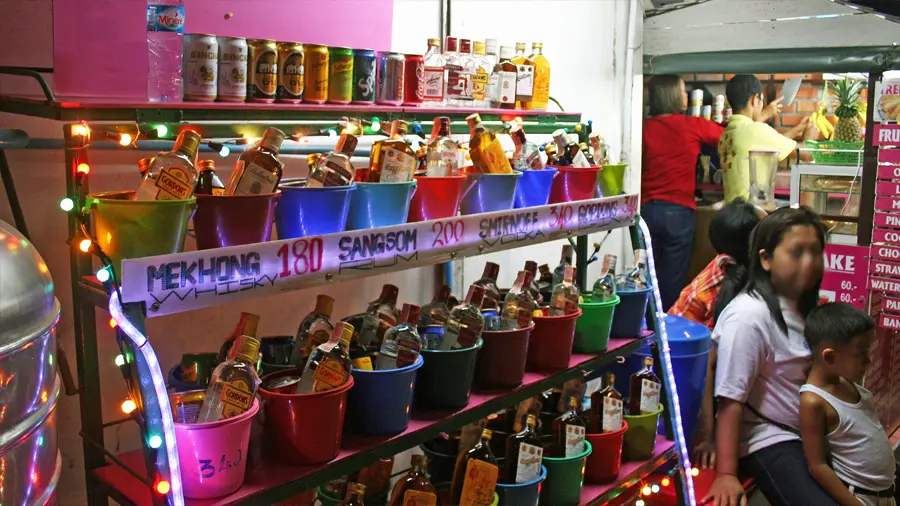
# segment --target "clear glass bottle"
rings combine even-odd
[[[499,61],[494,67],[489,81],[490,86],[493,90],[492,102],[492,106],[496,108],[515,109],[515,100],[517,80],[517,67],[511,60],[514,55],[512,47],[506,46],[501,46],[499,56]]]
[[[306,363],[295,393],[300,394],[306,394],[324,391],[339,387],[347,382],[352,368],[352,363],[349,354],[349,345],[354,328],[351,324],[342,321],[335,324],[335,329],[328,341],[314,349]]]
[[[649,287],[646,265],[646,250],[639,249],[634,252],[635,263],[633,268],[626,273],[625,278],[625,287],[629,290],[640,290]]]
[[[334,299],[326,294],[318,294],[314,310],[305,317],[300,323],[294,343],[291,359],[291,364],[296,367],[303,367],[312,351],[320,345],[328,341],[334,330],[334,326],[330,319],[333,309]]]
[[[440,48],[441,44],[439,38],[428,38],[428,49],[423,57],[425,74],[424,101],[433,106],[443,105],[444,100],[445,74],[445,61]]]
[[[195,186],[194,195],[221,195],[225,194],[225,187],[217,175],[215,169],[215,164],[213,160],[199,160],[198,165],[199,173],[197,182]]]
[[[275,192],[283,172],[283,164],[277,157],[285,136],[284,132],[275,128],[267,128],[257,144],[253,147],[243,152],[237,162],[226,190],[226,195],[255,195]]]
[[[197,423],[207,423],[238,416],[251,408],[258,388],[261,381],[255,368],[259,346],[259,341],[249,336],[241,336],[232,347],[237,347],[234,357],[218,365],[212,373],[206,395],[201,408]]]
[[[523,103],[524,108],[530,110],[545,110],[548,105],[550,93],[550,64],[548,60],[542,53],[543,42],[532,42],[532,54],[527,58],[534,63],[534,77],[533,92],[531,100]]]
[[[531,325],[535,308],[535,302],[527,288],[530,284],[531,280],[531,274],[526,271],[519,271],[517,278],[513,286],[507,294],[504,301],[504,305],[501,316],[501,329],[508,330],[525,328]]]
[[[451,483],[450,504],[485,505],[492,503],[495,488],[499,473],[498,463],[490,448],[492,433],[490,429],[483,429],[480,440],[469,451],[458,454]]]
[[[392,492],[389,506],[401,506],[420,505],[424,506],[437,504],[437,496],[435,487],[431,484],[427,472],[427,457],[424,455],[411,455],[411,467],[406,477],[401,479],[396,483]]]
[[[571,266],[567,266],[564,272],[564,277],[563,282],[554,287],[551,298],[550,311],[550,316],[561,316],[573,314],[577,312],[578,308],[580,293],[579,289],[574,285],[574,272],[575,268]]]
[[[459,149],[458,144],[451,138],[450,122],[450,118],[445,116],[434,118],[434,127],[437,131],[433,134],[434,138],[428,145],[426,153],[426,172],[427,176],[438,177],[455,176],[459,175]]]
[[[450,310],[450,306],[449,302],[451,295],[451,288],[447,285],[442,285],[438,290],[431,302],[422,307],[417,325],[420,330],[426,327],[437,325],[443,326],[448,321]]]
[[[446,44],[445,65],[447,73],[445,96],[447,105],[458,107],[470,107],[472,103],[472,80],[474,69],[470,56],[471,50],[471,41],[466,39],[460,40],[453,37],[447,37]]]
[[[514,142],[515,148],[512,158],[512,163],[514,169],[521,170],[542,170],[544,167],[538,148],[531,142],[526,139],[525,132],[521,125],[516,125],[510,130],[510,135]]]
[[[516,104],[516,108],[522,108],[522,104],[529,102],[532,98],[533,94],[534,80],[534,62],[525,55],[526,43],[518,41],[515,45],[515,54],[511,61],[517,68]]]
[[[307,182],[307,187],[349,186],[355,179],[355,169],[350,160],[356,148],[358,140],[354,135],[344,132],[340,137],[333,152],[318,159],[314,168],[310,173]]]
[[[416,155],[405,140],[408,130],[408,123],[402,120],[392,120],[389,138],[377,141],[372,146],[368,176],[368,182],[383,182],[387,183],[406,182],[411,180],[416,167]]]
[[[140,185],[135,194],[135,200],[143,201],[162,200],[176,200],[189,199],[193,194],[199,175],[195,166],[201,138],[196,132],[189,130],[182,130],[177,137],[172,152],[159,152],[148,168]]]
[[[401,368],[414,364],[425,345],[424,339],[419,335],[416,325],[420,311],[420,306],[404,303],[401,312],[400,322],[386,331],[383,340],[376,362],[376,369],[381,370]]]
[[[483,107],[487,108],[492,107],[496,96],[496,89],[497,79],[494,73],[495,66],[499,63],[498,50],[498,40],[489,38],[485,40],[485,54],[483,58],[483,66],[485,66],[488,76],[488,80],[485,89]]]
[[[503,483],[507,484],[526,483],[539,477],[541,473],[543,446],[542,442],[535,430],[537,419],[534,414],[527,414],[525,428],[519,432],[508,436],[505,446],[505,465]]]
[[[613,432],[619,430],[622,426],[624,408],[623,406],[623,395],[615,389],[615,377],[614,373],[607,373],[602,387],[591,395],[591,402],[590,433],[594,434],[608,432]]]
[[[648,414],[656,412],[659,408],[659,403],[661,387],[661,382],[653,371],[653,357],[646,357],[644,360],[644,368],[631,375],[630,383],[629,414],[634,416],[644,414]]]
[[[484,127],[479,113],[473,113],[466,118],[470,131],[469,153],[476,171],[483,173],[506,174],[512,173],[512,169],[499,139],[494,132]]]
[[[568,135],[564,129],[558,129],[552,133],[557,149],[558,160],[555,165],[564,166],[570,166],[582,168],[591,167],[581,150],[580,146],[577,141],[577,134]]]
[[[591,295],[591,302],[608,302],[613,300],[616,296],[617,292],[616,272],[617,256],[610,254],[606,254],[602,264],[600,276],[595,283]]]
[[[384,284],[379,298],[368,305],[359,334],[359,342],[366,350],[375,351],[380,349],[385,331],[397,324],[399,316],[396,306],[399,290],[394,284]]]
[[[472,98],[474,107],[485,108],[489,107],[490,102],[486,94],[490,75],[493,69],[494,63],[485,58],[485,43],[481,41],[474,41],[474,54],[472,58],[474,66],[474,72],[472,80],[473,86]]]
[[[548,264],[541,264],[539,267],[539,271],[540,275],[538,281],[538,285],[541,290],[549,289],[552,290],[552,284],[553,274],[550,269]]]
[[[525,262],[524,270],[528,271],[531,275],[532,280],[528,288],[536,304],[538,309],[544,305],[544,300],[537,283],[538,277],[538,271],[537,262],[529,260]]]
[[[485,318],[478,309],[483,300],[485,292],[484,287],[472,284],[470,287],[464,302],[456,306],[451,310],[444,328],[444,334],[441,340],[440,349],[445,350],[465,348],[472,346],[477,343],[485,327]]]
[[[571,244],[565,244],[562,248],[560,263],[554,268],[552,280],[552,286],[556,286],[563,281],[566,266],[571,266],[573,261],[574,250]]]
[[[483,313],[493,313],[493,315],[485,314],[485,318],[489,329],[495,329],[491,326],[490,317],[492,316],[497,320],[496,322],[499,326],[500,292],[496,283],[499,275],[500,265],[493,262],[486,262],[482,276],[472,284],[482,287],[484,293],[482,302],[480,308]]]
[[[555,458],[567,458],[576,456],[580,454],[584,451],[584,444],[586,429],[586,422],[578,412],[578,399],[574,396],[569,398],[568,406],[568,410],[554,420],[553,424]]]
[[[347,492],[344,500],[337,506],[364,506],[365,486],[359,483],[352,482],[347,485]]]

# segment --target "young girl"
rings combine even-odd
[[[838,505],[818,484],[809,473],[799,435],[799,393],[811,364],[811,355],[803,334],[805,317],[816,305],[824,267],[825,230],[815,213],[805,207],[779,209],[762,220],[751,235],[748,280],[743,291],[722,311],[712,335],[718,346],[715,394],[718,399],[716,430],[716,478],[707,497],[716,506],[736,506],[747,504],[738,474],[752,476],[771,506],[833,506]]]

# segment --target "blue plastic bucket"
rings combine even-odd
[[[616,339],[631,339],[639,337],[642,330],[644,318],[652,288],[645,288],[637,290],[619,291],[618,294],[620,300],[614,314],[610,332],[610,337]]]
[[[466,215],[508,210],[513,208],[514,199],[518,180],[522,175],[522,171],[516,171],[511,174],[468,174],[467,187],[460,206],[461,214]]]
[[[406,182],[390,183],[357,183],[356,188],[351,197],[346,229],[353,230],[381,227],[406,223],[412,197],[416,190],[416,180]]]
[[[276,208],[276,227],[279,239],[297,238],[345,231],[351,196],[357,185],[332,187],[308,188],[295,180],[280,184],[281,196]]]
[[[507,484],[497,483],[495,489],[499,497],[499,506],[536,506],[539,500],[541,485],[547,475],[547,468],[542,465],[540,476],[528,482],[517,484]]]
[[[516,188],[514,202],[515,208],[521,208],[548,205],[553,179],[559,170],[549,167],[542,170],[531,170],[523,171]],[[501,493],[501,505],[503,502],[503,497]]]
[[[368,370],[354,369],[352,373],[355,383],[349,394],[347,421],[352,432],[370,435],[383,435],[396,434],[405,431],[409,422],[417,370],[423,365],[424,361],[420,354],[414,364],[402,368],[383,370]]]

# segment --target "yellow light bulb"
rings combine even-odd
[[[82,239],[79,244],[79,248],[81,251],[86,253],[90,251],[92,243],[93,242],[89,239]]]
[[[163,480],[159,482],[158,482],[156,486],[156,490],[159,494],[163,495],[167,494],[170,490],[170,485],[168,481]]]
[[[121,406],[123,413],[128,414],[132,413],[137,407],[135,402],[130,399],[126,399]]]
[[[131,135],[127,133],[122,133],[119,139],[119,144],[122,146],[128,146],[132,144],[133,139]]]
[[[651,495],[652,491],[650,486],[645,485],[641,490],[641,492],[644,496],[648,496]]]
[[[695,477],[699,475],[699,468],[691,468],[690,471],[691,476]]]

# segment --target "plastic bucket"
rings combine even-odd
[[[248,447],[252,420],[259,410],[259,401],[255,399],[249,410],[239,416],[210,423],[174,424],[176,443],[179,458],[184,496],[191,499],[207,499],[225,496],[240,488],[244,480],[248,453]]]
[[[589,168],[579,168],[564,166],[566,167],[555,167],[560,173],[553,179],[549,203],[554,204],[590,199],[595,196],[597,174],[601,171],[601,167],[597,166],[593,166]]]
[[[619,339],[639,337],[642,330],[644,318],[652,288],[624,291],[619,291],[618,296],[620,300],[618,308],[615,312],[610,331],[610,337]]]
[[[422,367],[424,361],[421,354],[414,363],[402,368],[382,370],[371,370],[353,369],[352,374],[356,386],[349,392],[348,405],[349,427],[353,432],[370,435],[380,435],[395,434],[405,431],[409,423],[411,407],[418,369]]]
[[[507,210],[512,209],[518,180],[522,176],[522,171],[515,171],[511,174],[468,174],[467,188],[460,205],[460,211],[462,215],[468,215]]]
[[[528,482],[516,484],[496,484],[496,492],[499,497],[499,505],[504,506],[536,506],[539,500],[542,482],[544,481],[547,475],[547,468],[542,465],[540,476]]]
[[[586,434],[586,438],[590,443],[595,451],[587,459],[585,473],[585,480],[590,483],[607,483],[616,481],[620,470],[622,458],[624,436],[628,428],[627,422],[623,420],[622,428],[617,431],[597,434]]]
[[[597,183],[600,196],[605,197],[610,197],[622,194],[624,190],[624,177],[627,166],[624,162],[617,164],[606,164],[602,166],[602,170],[598,174]]]
[[[541,504],[557,506],[576,506],[580,503],[582,486],[584,481],[585,461],[592,452],[592,447],[590,442],[586,440],[584,452],[574,457],[562,458],[547,457],[545,452],[543,463],[547,470],[547,476],[542,485],[540,496]]]
[[[483,346],[477,355],[475,375],[475,382],[477,386],[487,389],[500,389],[517,387],[523,382],[527,362],[529,335],[535,326],[533,322],[529,327],[521,329],[494,331],[483,330],[482,334]]]
[[[194,230],[197,248],[199,250],[265,242],[270,240],[275,207],[280,194],[276,192],[257,195],[237,195],[231,196],[197,195],[197,210],[193,218]]]
[[[441,440],[433,440],[421,444],[420,448],[427,457],[428,462],[427,467],[431,482],[436,484],[443,483],[448,483],[452,481],[457,455],[441,451],[434,446]]]
[[[352,191],[356,190],[356,185],[314,188],[305,188],[305,183],[299,184],[280,184],[281,195],[276,211],[276,226],[279,239],[297,238],[345,231]]]
[[[548,167],[542,170],[531,170],[523,171],[516,188],[514,202],[515,208],[522,208],[547,205],[549,201],[552,182],[555,176],[558,172],[557,168]]]
[[[623,417],[628,425],[624,435],[623,450],[623,460],[630,461],[638,461],[647,460],[652,457],[655,448],[657,432],[657,428],[659,417],[663,410],[663,406],[661,403],[658,410],[654,413],[639,415],[624,415]]]
[[[354,386],[352,375],[347,383],[337,388],[318,393],[308,394],[286,394],[273,392],[260,387],[258,392],[265,403],[265,433],[269,438],[272,447],[279,457],[294,465],[307,465],[325,463],[335,458],[340,450],[348,391]],[[301,376],[302,369],[291,369],[265,375],[263,381],[287,375]]]
[[[590,294],[584,294],[583,301],[579,305],[583,313],[576,324],[573,348],[575,352],[584,353],[597,353],[605,351],[607,347],[614,315],[617,314],[616,307],[621,301],[617,295],[613,300],[605,302],[591,302]]]
[[[416,180],[411,181],[394,183],[356,183],[356,188],[351,197],[346,229],[353,230],[382,227],[406,223],[412,197],[416,190]]]
[[[472,383],[474,378],[477,355],[483,344],[483,340],[479,339],[477,343],[471,347],[454,350],[431,350],[425,349],[421,351],[424,363],[417,375],[415,393],[415,404],[419,407],[435,410],[455,410],[466,406],[469,400]]]
[[[465,175],[440,177],[416,176],[417,188],[411,200],[408,221],[413,222],[426,221],[456,216],[462,196],[464,185],[467,179]]]
[[[575,314],[560,316],[533,316],[534,327],[529,339],[527,364],[530,370],[559,370],[568,368],[571,357],[577,319],[583,314],[580,308]]]
[[[119,191],[89,194],[86,199],[86,206],[90,211],[97,240],[102,250],[113,261],[120,284],[122,271],[121,260],[128,258],[136,258],[182,252],[189,220],[196,206],[196,199],[145,201],[132,201],[135,191]]]

